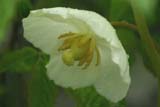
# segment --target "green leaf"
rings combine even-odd
[[[45,62],[49,61],[47,60],[46,56],[39,56],[39,58],[37,62],[33,68],[32,71],[33,71],[31,76],[28,81],[28,104],[29,106],[27,107],[52,107],[54,106],[54,102],[56,95],[57,91],[57,87],[53,84],[53,81],[51,81],[48,79],[45,71],[46,71],[45,67],[43,67],[47,64]]]
[[[0,72],[10,71],[11,72],[27,72],[32,70],[34,65],[35,65],[35,63],[38,59],[38,54],[34,49],[30,48],[26,48],[16,51],[8,53],[3,53],[5,54],[0,55]]]
[[[28,16],[29,13],[32,7],[31,1],[29,0],[20,0],[17,4],[17,15],[19,19],[20,17],[20,19]]]
[[[133,20],[132,15],[132,11],[130,5],[127,1],[128,0],[111,0],[110,14],[109,19],[112,21],[124,20],[131,21]]]
[[[128,55],[129,55],[129,60],[130,64],[133,64],[135,60],[135,55],[134,54],[139,51],[140,46],[141,48],[140,44],[141,46],[140,41],[138,35],[136,35],[136,33],[127,29],[119,28],[116,29],[116,30],[119,38]]]
[[[77,103],[77,107],[125,107],[125,103],[126,102],[122,101],[118,103],[111,103],[111,102],[107,100],[103,97],[98,94],[94,88],[91,87],[85,88],[73,90],[68,89],[70,90],[68,92],[76,99]]]
[[[140,7],[141,11],[146,15],[150,15],[149,16],[151,15],[152,16],[155,10],[155,8],[157,4],[158,0],[139,0],[135,1],[138,2],[136,4]]]
[[[46,70],[45,66],[47,63],[49,58],[48,57],[48,56],[42,53],[31,48],[23,48],[23,49],[8,53],[9,54],[1,55],[0,58],[0,71],[2,72],[6,71],[16,73],[20,73],[25,81],[24,86],[26,86],[26,92],[25,92],[27,96],[26,97],[28,106],[26,107],[53,107],[54,105],[54,101],[56,96],[57,90],[56,86],[53,83],[53,81],[50,81],[47,76],[46,74]],[[10,87],[10,88],[14,88],[12,87],[15,86],[15,84],[10,84],[14,86]],[[9,95],[8,98],[10,98]],[[13,96],[10,97],[13,98]]]
[[[7,26],[8,26],[11,21],[12,17],[13,18],[15,10],[15,8],[17,0],[0,0],[0,17],[1,15],[0,24],[0,43],[2,41],[5,35]]]

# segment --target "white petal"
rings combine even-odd
[[[113,55],[112,57],[113,52],[112,54],[111,49],[109,45],[109,47],[104,44],[99,47],[101,55],[101,71],[103,71],[100,78],[99,78],[95,84],[95,87],[98,92],[103,96],[108,99],[114,102],[116,102],[122,99],[126,96],[129,86],[130,82],[129,71],[129,67],[128,62],[125,57],[127,57],[128,56],[124,53],[125,54],[121,54],[125,51],[122,49],[116,49],[116,55],[118,56]],[[121,69],[122,66],[120,65],[124,65],[124,67],[125,68]],[[115,63],[114,61],[115,60],[119,63]],[[124,57],[124,61],[123,59]],[[120,64],[121,62],[122,64]],[[125,65],[123,64],[127,64]]]
[[[88,33],[95,34],[102,38],[103,38],[112,45],[114,45],[118,47],[120,44],[120,43],[116,35],[115,31],[108,21],[105,18],[94,12],[83,10],[74,9],[61,7],[56,7],[58,8],[41,9],[41,10],[32,11],[29,17],[23,20],[24,28],[24,34],[27,39],[32,42],[36,47],[40,48],[46,52],[48,53],[49,50],[49,52],[54,48],[50,48],[55,46],[52,45],[55,45],[55,41],[59,35],[68,32],[73,32],[78,33],[76,32],[84,33]],[[48,43],[52,43],[51,45]],[[50,40],[51,42],[47,41]],[[43,41],[46,40],[46,42]],[[48,45],[50,46],[49,48]],[[47,42],[47,46],[46,45]]]
[[[23,21],[24,31],[24,37],[29,41],[36,47],[41,49],[43,51],[48,54],[54,53],[56,49],[57,52],[57,47],[60,46],[61,42],[62,41],[58,40],[58,36],[59,36],[65,33],[70,32],[78,32],[78,30],[76,28],[69,24],[55,21],[53,20],[51,20],[45,16],[42,16],[40,17],[36,15],[40,13],[38,12],[33,12],[29,17],[24,19]]]
[[[123,78],[125,82],[126,80],[126,82],[130,81],[129,70],[128,56],[123,48],[121,44],[119,45],[121,46],[117,47],[111,46],[111,53],[113,62],[118,65],[120,70],[120,74],[126,78]]]
[[[58,15],[66,19],[72,19],[72,20],[74,19],[81,21],[82,24],[81,28],[83,28],[82,26],[89,26],[84,28],[86,29],[87,30],[89,30],[85,32],[95,32],[93,33],[107,40],[107,42],[108,42],[113,45],[118,46],[119,46],[120,43],[117,37],[114,29],[108,21],[103,17],[95,12],[85,10],[81,10],[69,8],[59,7],[55,7],[57,8],[44,9],[42,10],[48,14],[52,14],[49,16],[53,18],[53,16]],[[77,25],[79,24],[77,20],[77,23],[74,22],[76,21],[71,21],[72,24],[77,24]],[[82,30],[84,31],[84,29]]]
[[[95,67],[95,63],[91,63],[91,65],[86,69],[81,69],[84,67],[77,66],[77,64],[73,65],[75,66],[70,66],[70,67],[64,64],[62,60],[60,55],[55,55],[50,58],[50,62],[49,63],[46,67],[47,69],[47,73],[48,77],[52,80],[54,80],[54,82],[58,85],[65,87],[70,87],[74,89],[77,88],[82,88],[88,86],[93,85],[93,84],[97,79],[100,75],[100,73],[98,69],[98,67]]]

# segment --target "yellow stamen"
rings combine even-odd
[[[96,64],[97,65],[101,64],[100,63],[100,54],[98,49],[97,46],[95,48],[97,56],[96,54],[97,57]]]
[[[75,36],[71,36],[73,37],[66,38],[64,41],[63,45],[59,47],[60,48],[57,50],[61,51],[59,50],[64,50],[70,48],[72,43],[73,43],[73,41],[78,37]]]
[[[86,62],[85,60],[86,64],[85,66],[84,69],[88,67],[90,64],[93,58],[94,52],[94,51],[96,44],[94,39],[91,39],[90,46],[87,53],[86,58]]]
[[[59,36],[58,38],[60,39],[64,39],[64,43],[60,46],[58,50],[61,51],[63,51],[62,59],[65,64],[69,66],[74,64],[75,61],[79,61],[79,62],[78,66],[82,66],[84,65],[83,69],[85,69],[90,65],[92,61],[94,56],[94,52],[96,52],[96,65],[99,65],[100,61],[100,54],[98,49],[96,45],[96,41],[94,37],[86,35],[80,34],[70,32]]]
[[[71,37],[75,35],[75,33],[69,32],[70,33],[66,33],[59,36],[58,39],[61,39],[67,37]]]

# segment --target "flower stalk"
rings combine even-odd
[[[138,31],[137,26],[133,24],[129,23],[125,21],[115,21],[111,22],[112,25],[116,27],[124,27],[130,29],[134,31]]]
[[[160,55],[157,50],[154,41],[153,43],[153,39],[152,39],[148,28],[146,23],[144,15],[141,11],[140,7],[137,4],[136,0],[130,0],[131,5],[133,10],[134,15],[137,27],[142,41],[144,49],[149,60],[152,68],[152,72],[158,77],[158,88],[159,86],[158,91],[159,89],[158,96],[158,107],[160,107],[160,65],[159,67],[160,63]]]
[[[152,39],[146,23],[144,15],[141,11],[137,4],[136,5],[136,1],[134,0],[130,0],[131,2],[131,4],[133,11],[136,23],[141,39],[143,45],[144,51],[145,51],[147,56],[149,59],[151,66],[153,70],[152,72],[154,72],[159,78],[160,76],[160,65],[159,67],[160,63],[160,56],[153,41],[153,39]]]

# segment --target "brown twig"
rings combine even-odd
[[[110,23],[115,27],[125,27],[131,29],[135,31],[138,31],[137,26],[133,24],[129,23],[125,21],[114,21]]]

